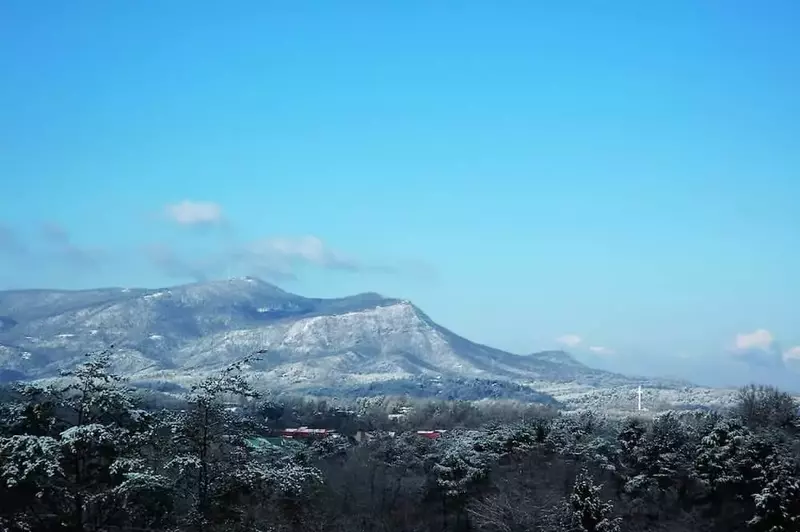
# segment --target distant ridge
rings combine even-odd
[[[267,350],[262,358],[250,371],[266,385],[289,389],[332,388],[402,380],[432,378],[493,380],[535,386],[545,383],[569,383],[585,386],[621,386],[635,383],[629,377],[589,368],[561,350],[517,355],[469,341],[436,323],[413,303],[369,292],[341,298],[310,298],[296,295],[254,277],[244,277],[153,289],[116,287],[74,291],[45,289],[0,291],[0,375],[31,379],[53,377],[83,360],[83,354],[116,345],[116,369],[136,380],[186,381],[202,376],[256,350]]]

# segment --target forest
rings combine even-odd
[[[558,412],[553,406],[510,401],[480,402],[407,397],[369,397],[336,404],[322,400],[277,397],[253,388],[247,379],[247,358],[198,383],[183,396],[171,398],[135,389],[111,371],[111,353],[91,354],[79,368],[48,386],[21,382],[6,390],[0,409],[0,531],[187,531],[210,532],[346,531],[627,532],[640,531],[800,532],[800,418],[794,397],[769,386],[743,388],[734,407],[723,411],[669,411],[648,417],[611,417],[595,411]],[[275,428],[303,426],[336,429],[335,435],[319,439],[279,441],[263,437]],[[419,437],[417,429],[448,429],[437,439]],[[408,413],[389,420],[391,412]],[[366,430],[370,438],[355,438]]]

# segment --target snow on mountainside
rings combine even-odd
[[[644,384],[653,387],[680,387],[681,383],[647,382],[589,368],[563,352],[547,352],[521,356],[471,342],[438,325],[411,303],[370,293],[335,299],[316,299],[295,295],[252,277],[155,289],[112,288],[80,291],[34,290],[0,292],[0,379],[53,377],[81,361],[84,354],[114,345],[117,370],[137,380],[156,379],[187,382],[257,350],[267,351],[250,371],[268,386],[287,388],[334,387],[403,379],[446,378],[474,378],[507,381],[560,391],[588,390]]]

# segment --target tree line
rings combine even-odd
[[[723,412],[665,412],[650,418],[607,418],[601,411],[558,412],[549,407],[510,402],[477,404],[468,401],[368,398],[351,402],[347,408],[322,401],[264,396],[247,381],[247,358],[196,384],[188,393],[170,403],[152,403],[111,371],[111,352],[93,355],[56,385],[17,384],[0,406],[0,530],[37,532],[42,531],[331,531],[631,532],[635,531],[788,532],[800,531],[800,417],[793,397],[774,388],[752,386],[741,390],[735,409]],[[343,436],[276,446],[261,438],[270,428],[300,424],[337,429]],[[411,428],[447,428],[445,435],[435,441],[418,437]],[[386,412],[401,407],[409,414],[399,425],[386,419]],[[359,444],[347,436],[358,430],[373,430],[375,437]]]

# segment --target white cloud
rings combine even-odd
[[[259,240],[251,244],[248,249],[250,254],[261,261],[273,262],[280,265],[289,262],[303,262],[324,268],[350,270],[356,270],[361,269],[357,262],[346,257],[337,251],[330,248],[318,237],[311,235],[289,237],[272,237]]]
[[[736,335],[732,352],[730,353],[737,359],[746,363],[752,367],[778,369],[783,367],[784,360],[778,344],[772,333],[765,329],[759,329],[749,333],[741,333]]]
[[[332,247],[315,235],[300,235],[298,236],[273,236],[254,241],[234,254],[238,260],[244,264],[256,267],[256,272],[268,272],[282,275],[294,275],[297,267],[305,265],[323,269],[350,272],[413,276],[419,278],[430,278],[436,274],[431,266],[425,263],[412,261],[394,261],[387,263],[366,262]]]
[[[221,206],[213,202],[185,200],[178,203],[167,205],[165,208],[165,213],[168,218],[178,224],[188,226],[204,225],[215,224],[221,222],[223,218],[223,212]]]
[[[354,272],[369,271],[392,273],[392,269],[388,267],[365,265],[329,247],[326,243],[315,235],[268,237],[247,244],[226,249],[213,249],[201,254],[193,253],[164,245],[154,245],[145,247],[144,252],[149,261],[164,273],[173,277],[202,280],[235,273],[259,276],[278,281],[295,279],[297,271],[307,266],[323,269]]]
[[[178,246],[154,245],[143,248],[147,259],[164,273],[177,278],[189,278],[200,280],[235,274],[261,276],[274,281],[295,280],[299,272],[308,267],[326,270],[401,275],[410,275],[430,278],[434,273],[428,264],[416,262],[366,263],[331,247],[319,237],[312,235],[275,235],[240,244],[229,241],[225,244],[210,242],[206,249],[192,251]],[[166,207],[165,212],[170,219],[181,225],[196,227],[207,227],[218,222],[218,227],[231,231],[235,230],[224,217],[221,208],[213,203],[184,201]]]
[[[606,347],[600,346],[590,346],[589,349],[592,352],[596,354],[603,355],[611,355],[615,353],[616,352],[612,349]]]
[[[575,334],[566,334],[556,339],[556,342],[565,345],[569,347],[575,347],[582,343],[582,338]]]
[[[794,362],[800,362],[800,346],[796,346],[789,349],[783,353],[783,359],[785,363]]]
[[[773,346],[774,338],[770,332],[764,329],[759,329],[751,333],[742,333],[736,335],[735,344],[736,349],[741,350],[760,350],[764,351],[768,350]]]

